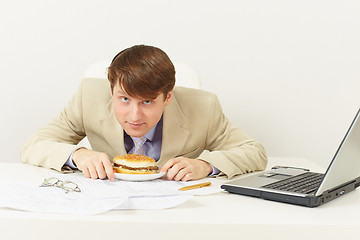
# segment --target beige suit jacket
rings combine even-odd
[[[158,162],[159,167],[169,159],[181,156],[205,160],[214,166],[230,178],[238,174],[264,169],[267,163],[264,147],[228,121],[224,115],[216,95],[205,91],[180,87],[174,87],[173,96],[170,104],[165,107],[163,119],[163,137],[160,158]],[[67,159],[76,148],[79,141],[87,136],[93,150],[107,153],[111,159],[117,155],[126,154],[124,143],[123,129],[117,121],[113,112],[110,88],[108,80],[102,79],[89,78],[83,80],[77,92],[58,117],[49,123],[28,139],[21,151],[21,158],[23,162],[54,169],[61,171]]]

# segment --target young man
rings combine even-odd
[[[158,48],[150,46],[138,45],[124,50],[115,56],[108,70],[108,81],[104,79],[83,79],[78,91],[59,116],[49,123],[28,139],[20,154],[23,162],[64,171],[70,167],[79,169],[86,177],[115,180],[111,161],[113,157],[131,152],[134,146],[134,141],[138,140],[145,136],[145,142],[142,148],[144,154],[154,158],[161,167],[160,171],[167,171],[166,175],[168,180],[185,181],[198,179],[211,175],[226,175],[229,179],[235,175],[264,169],[267,162],[266,154],[262,146],[228,121],[224,115],[217,97],[213,94],[205,91],[179,87],[175,87],[175,69],[167,54]],[[77,143],[87,135],[93,150],[78,147]]]

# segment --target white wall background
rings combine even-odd
[[[308,158],[324,166],[330,160],[360,104],[360,2],[337,0],[205,0],[201,1],[139,0],[126,1],[114,0],[64,0],[60,1],[48,0],[0,0],[0,77],[1,83],[0,100],[1,118],[0,131],[1,162],[18,162],[20,149],[26,138],[59,113],[75,91],[87,66],[96,61],[113,57],[118,51],[136,44],[146,44],[158,46],[167,52],[172,60],[187,62],[198,70],[203,82],[203,89],[217,93],[229,119],[265,145],[269,156],[299,157]]]

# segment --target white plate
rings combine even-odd
[[[160,172],[162,173],[150,174],[131,174],[115,173],[115,178],[122,180],[131,181],[144,181],[153,180],[161,177],[165,175],[166,172]]]

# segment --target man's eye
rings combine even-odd
[[[126,102],[128,102],[130,100],[126,97],[121,97],[121,101]]]
[[[144,101],[143,103],[148,105],[149,104],[152,102],[148,100]]]

